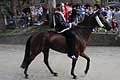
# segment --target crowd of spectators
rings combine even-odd
[[[10,15],[6,17],[5,24],[6,26],[7,24],[8,28],[15,28],[16,26],[20,28],[23,28],[34,25],[37,26],[41,25],[42,24],[46,21],[48,20],[48,10],[47,6],[43,6],[39,5],[40,6],[33,6],[32,4],[32,6],[24,8],[20,14],[16,16]]]
[[[94,7],[89,4],[81,5],[78,4],[74,5],[69,5],[68,2],[64,4],[64,2],[63,4],[62,2],[64,10],[63,12],[66,20],[66,21],[71,22],[76,21],[74,22],[78,23],[84,20],[84,17],[87,15],[88,16],[93,13],[94,13]],[[112,25],[112,29],[113,33],[115,31],[120,31],[120,8],[116,8],[104,7],[99,7],[101,8],[101,12],[102,14],[108,22],[109,23]],[[97,29],[92,30],[96,32],[102,31],[107,32],[105,29],[101,28]]]
[[[28,8],[23,9],[22,13],[20,17],[20,21],[19,19],[18,22],[20,25],[20,27],[24,27],[23,28],[27,26],[34,25],[40,25],[44,23],[44,22],[50,20],[48,19],[49,17],[49,12],[47,4],[46,6],[41,6],[41,5],[39,6],[31,6]],[[67,2],[66,3],[62,3],[64,9],[63,14],[64,12],[64,16],[66,20],[66,21],[70,22],[75,21],[77,23],[78,23],[84,20],[84,16],[87,15],[89,15],[93,13],[93,6],[92,6],[89,4],[82,5],[76,4],[72,5]],[[112,30],[115,31],[119,31],[120,29],[120,8],[115,8],[105,7],[101,7],[101,11],[103,15],[106,19],[112,26]],[[6,24],[7,25],[12,23],[12,20],[14,24],[16,23],[15,20],[16,18],[9,16],[10,17],[6,20],[8,20]],[[106,30],[99,28],[101,29],[94,29],[93,31],[97,32],[100,31],[105,31],[106,33]]]

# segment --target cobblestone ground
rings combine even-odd
[[[90,69],[87,75],[83,75],[85,74],[83,73],[85,68],[86,60],[81,57],[79,57],[76,67],[75,73],[77,74],[78,78],[77,80],[120,80],[120,47],[87,47],[86,51],[85,51],[88,56],[90,56],[91,60],[91,64]],[[43,62],[43,54],[41,54],[38,56],[36,58],[30,66],[29,69],[28,74],[29,72],[29,79],[27,80],[72,80],[72,78],[70,74],[71,65],[71,61],[65,54],[61,54],[52,50],[50,50],[50,56],[49,60],[52,67],[57,73],[58,71],[58,77],[54,77],[51,75],[46,67]],[[20,67],[20,65],[23,59],[24,53],[24,45],[0,45],[0,80],[25,80],[24,77],[23,71]]]

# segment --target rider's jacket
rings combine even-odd
[[[71,27],[71,23],[67,23],[66,21],[63,13],[59,11],[56,11],[54,15],[55,19],[55,28],[58,33],[63,33],[65,31],[70,29]]]

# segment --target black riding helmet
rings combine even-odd
[[[62,3],[58,3],[56,6],[56,8],[61,8],[65,5]]]

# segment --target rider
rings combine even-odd
[[[100,10],[101,10],[101,8],[99,4],[94,4],[93,10],[94,12],[95,13]]]
[[[60,3],[56,5],[56,8],[54,16],[55,18],[55,29],[57,32],[58,33],[63,34],[61,35],[65,36],[67,41],[66,41],[68,46],[67,53],[68,53],[68,57],[72,58],[73,59],[77,59],[76,55],[75,54],[75,36],[70,29],[74,26],[76,26],[75,22],[71,23],[68,23],[65,18],[63,12],[63,8],[61,7],[63,7],[61,3]]]

